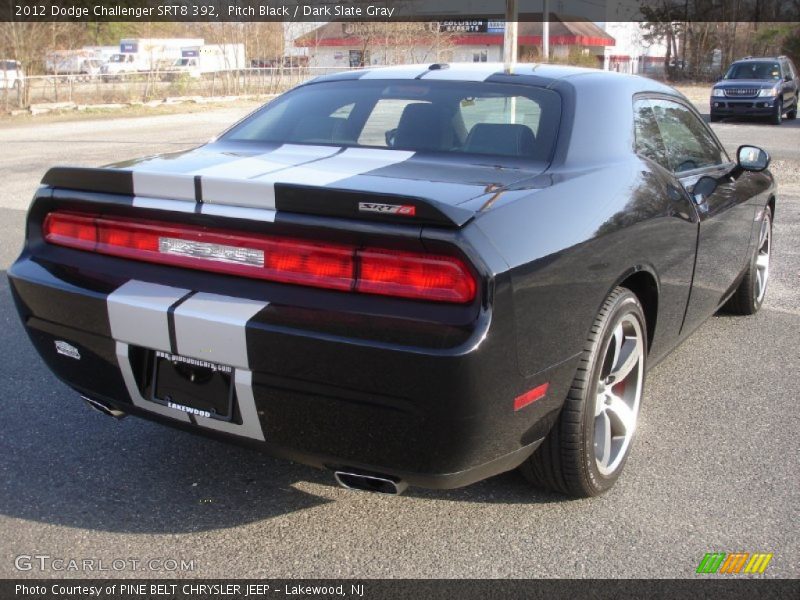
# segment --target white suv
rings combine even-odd
[[[0,89],[16,89],[22,86],[24,82],[24,73],[22,69],[22,66],[18,61],[5,59],[0,59]]]

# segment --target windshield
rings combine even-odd
[[[299,87],[275,100],[225,134],[221,140],[275,143],[316,144],[350,147],[375,147],[427,152],[485,154],[548,161],[554,145],[561,112],[560,96],[556,92],[538,87],[489,83],[415,80],[405,81],[375,79],[317,83]]]
[[[761,79],[759,80],[772,79],[778,80],[781,78],[780,65],[776,62],[772,62],[763,61],[757,62],[738,63],[731,66],[724,79]]]

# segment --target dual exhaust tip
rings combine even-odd
[[[371,475],[361,473],[337,470],[333,473],[338,484],[345,489],[365,491],[390,495],[400,495],[407,489],[407,482],[387,476]],[[105,415],[120,420],[128,414],[99,400],[81,396],[82,400],[91,408]]]
[[[89,398],[85,396],[81,396],[81,399],[84,400],[89,407],[107,416],[109,416],[119,420],[127,416],[127,413],[119,410],[101,401]]]
[[[335,471],[334,476],[338,484],[345,489],[365,491],[391,495],[399,495],[403,493],[407,487],[407,482],[387,476],[369,475],[361,473],[342,471]]]

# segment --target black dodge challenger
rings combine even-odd
[[[732,160],[689,102],[672,88],[647,79],[562,66],[483,65],[438,64],[363,70],[324,76],[289,91],[200,148],[95,169],[56,167],[47,172],[29,210],[25,248],[9,274],[17,307],[31,340],[50,369],[94,407],[116,417],[132,414],[218,438],[249,444],[282,457],[331,470],[344,487],[397,493],[410,486],[454,488],[518,467],[532,482],[575,496],[593,496],[608,490],[619,476],[632,446],[647,370],[720,308],[748,315],[759,310],[767,287],[776,189],[764,150],[744,145]]]

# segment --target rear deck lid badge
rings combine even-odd
[[[78,349],[74,346],[70,344],[65,341],[60,340],[56,340],[55,345],[57,353],[64,355],[77,360],[81,360],[81,356]]]
[[[414,205],[401,205],[363,202],[359,202],[359,212],[366,212],[397,215],[408,216],[415,216],[416,208]]]

